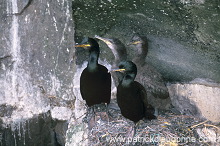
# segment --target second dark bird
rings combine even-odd
[[[147,95],[145,89],[139,82],[135,81],[134,82],[137,72],[137,68],[135,64],[131,61],[124,61],[119,64],[119,71],[123,70],[124,74],[124,76],[117,88],[117,101],[119,106],[121,110],[121,112],[124,117],[129,119],[135,123],[144,118],[144,117],[148,119],[148,120],[155,119],[154,112],[154,108],[148,103],[147,99]]]

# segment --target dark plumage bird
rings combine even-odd
[[[124,61],[119,64],[119,68],[120,70],[124,70],[124,76],[117,88],[117,101],[119,106],[121,110],[121,112],[124,117],[129,119],[136,123],[140,120],[145,117],[150,120],[156,118],[154,115],[154,109],[148,102],[146,96],[147,96],[146,92],[144,88],[139,82],[135,81],[134,82],[137,72],[137,68],[135,64],[133,62],[129,61]]]
[[[148,53],[148,41],[146,37],[142,36],[137,36],[137,35],[132,38],[132,42],[131,44],[135,46],[135,51],[136,53],[134,59],[132,60],[137,66],[139,72],[137,74],[136,80],[140,82],[145,88],[147,92],[148,96],[148,100],[150,104],[157,108],[164,109],[168,109],[171,102],[169,96],[168,90],[163,79],[162,75],[153,67],[145,62],[145,59]]]
[[[88,49],[90,54],[89,57],[88,64],[87,66],[83,71],[80,78],[80,90],[82,97],[86,102],[86,104],[90,107],[96,104],[106,103],[108,104],[110,103],[111,93],[111,76],[107,68],[99,64],[98,65],[98,61],[100,50],[99,45],[95,39],[89,38],[88,39],[88,44],[80,45],[75,46],[78,47],[83,47]]]

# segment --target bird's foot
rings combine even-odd
[[[95,125],[97,120],[95,110],[94,112],[94,107],[89,107],[87,111],[87,112],[86,116],[83,120],[88,123],[88,128],[91,130]]]

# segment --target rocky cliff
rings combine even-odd
[[[138,0],[134,1],[124,0],[99,0],[95,1],[89,0],[70,0],[66,1],[62,0],[47,0],[43,1],[27,0],[2,0],[0,3],[0,74],[0,143],[7,146],[16,145],[29,145],[33,144],[40,145],[65,145],[65,135],[69,145],[73,144],[71,140],[72,137],[77,137],[75,133],[81,134],[86,139],[85,123],[81,123],[82,116],[85,112],[85,108],[79,92],[79,77],[81,72],[86,65],[87,56],[86,52],[81,49],[74,50],[75,40],[78,44],[86,36],[92,37],[96,35],[108,37],[115,37],[121,40],[124,44],[128,44],[132,37],[136,34],[147,36],[149,40],[149,52],[145,61],[159,71],[163,76],[166,81],[172,83],[169,87],[170,93],[174,100],[172,104],[183,113],[190,113],[195,109],[195,115],[201,116],[202,110],[196,110],[194,98],[202,95],[196,91],[195,87],[199,86],[201,91],[219,92],[219,87],[205,86],[188,82],[197,78],[207,78],[216,84],[220,81],[220,25],[219,27],[220,3],[218,0],[164,0],[146,1]],[[113,55],[104,43],[100,42],[101,50],[100,59],[100,63],[110,68],[113,60]],[[187,112],[183,111],[185,107],[180,107],[179,99],[182,97],[187,98],[185,104],[189,103],[193,98],[193,102]],[[129,56],[127,58],[132,59],[135,54],[135,50],[129,46],[127,46]],[[67,129],[67,125],[71,121],[67,135],[65,133]],[[215,120],[219,121],[219,115],[212,113],[216,117]],[[215,101],[219,95],[215,93]],[[189,96],[192,92],[196,96]],[[210,100],[218,106],[214,100]],[[78,138],[76,141],[81,142]]]
[[[37,137],[46,130],[49,135],[54,134],[53,129],[58,122],[54,121],[55,125],[52,125],[51,121],[56,120],[57,113],[52,117],[49,111],[53,112],[55,107],[63,107],[71,106],[70,101],[74,100],[72,79],[74,74],[73,52],[74,34],[74,26],[72,16],[72,1],[44,1],[22,0],[4,0],[0,2],[1,11],[0,28],[1,35],[0,50],[0,98],[2,126],[1,131],[1,140],[3,145],[20,145],[20,143],[26,143],[27,145],[34,143],[37,145],[45,145],[49,144],[53,145],[56,136],[52,136],[51,138],[41,137],[42,141],[40,142]],[[71,116],[66,109],[62,110],[54,110],[57,112],[63,112],[69,116],[66,120]],[[40,114],[43,114],[48,113],[48,119],[45,115],[45,120]],[[39,123],[39,126],[33,123]]]

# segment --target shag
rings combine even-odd
[[[162,109],[168,109],[171,102],[169,98],[168,99],[169,95],[168,90],[163,79],[162,75],[153,67],[145,62],[145,59],[148,53],[148,41],[147,37],[135,35],[132,39],[132,41],[130,44],[135,46],[135,52],[136,52],[135,56],[136,56],[132,61],[136,64],[139,71],[136,78],[145,88],[147,92],[149,101],[149,103],[153,105],[154,107]],[[164,100],[159,100],[162,99]]]
[[[146,92],[144,88],[139,82],[135,81],[134,82],[137,72],[137,68],[135,64],[131,61],[124,61],[120,63],[119,62],[119,67],[118,71],[122,70],[124,72],[124,76],[117,88],[117,101],[119,106],[121,110],[121,114],[126,118],[129,119],[135,123],[136,123],[140,120],[145,117],[149,120],[157,118],[154,115],[154,108],[149,104],[147,100],[147,96]]]
[[[98,61],[100,50],[99,45],[96,40],[92,38],[88,38],[88,44],[78,45],[75,47],[81,47],[86,48],[88,49],[90,54],[87,66],[83,71],[80,78],[80,90],[82,97],[86,102],[86,104],[90,107],[97,104],[105,103],[109,104],[110,103],[111,93],[111,76],[107,68],[99,64],[98,65]]]

